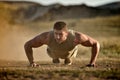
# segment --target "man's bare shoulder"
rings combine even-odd
[[[85,34],[81,32],[75,31],[75,35],[77,35],[81,36],[85,35]]]
[[[39,35],[39,36],[44,37],[50,36],[49,35],[51,31],[46,31],[48,32],[44,32]]]
[[[77,32],[76,30],[75,35],[77,38],[88,38],[88,35],[84,34],[85,33]]]
[[[45,39],[49,38],[50,32],[52,31],[46,31],[48,32],[44,32],[38,35],[37,37],[38,37],[44,40]]]
[[[89,40],[89,36],[83,33],[79,32],[76,31],[75,34],[75,36],[77,43],[81,44],[82,43]]]
[[[47,44],[47,43],[49,39],[49,35],[51,31],[46,31],[48,32],[43,32],[38,35],[31,40],[30,41],[37,44],[38,43],[40,43]]]
[[[79,43],[83,43],[88,41],[92,44],[97,42],[98,41],[89,36],[83,33],[79,32],[75,32],[76,38]]]

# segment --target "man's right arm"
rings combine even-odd
[[[49,32],[44,32],[46,33],[43,33],[30,40],[26,42],[24,46],[25,52],[31,66],[35,67],[37,65],[34,63],[33,52],[32,48],[36,48],[42,46],[43,44],[47,44],[48,40],[48,36]]]

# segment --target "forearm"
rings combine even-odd
[[[100,47],[100,45],[97,41],[92,47],[92,52],[91,57],[90,64],[95,64],[99,51]]]
[[[34,61],[33,55],[33,51],[31,46],[28,46],[30,45],[26,43],[24,47],[25,48],[25,52],[30,64],[32,64]]]

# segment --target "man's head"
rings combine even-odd
[[[60,21],[55,23],[53,28],[54,32],[54,36],[57,42],[60,43],[64,42],[67,38],[68,34],[68,31],[67,26],[65,22]]]

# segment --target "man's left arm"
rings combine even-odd
[[[78,42],[78,44],[82,44],[84,46],[88,47],[92,47],[91,52],[92,52],[91,57],[90,64],[89,62],[88,66],[94,66],[99,52],[100,46],[99,42],[96,40],[84,34],[77,32],[76,34],[76,38]]]

